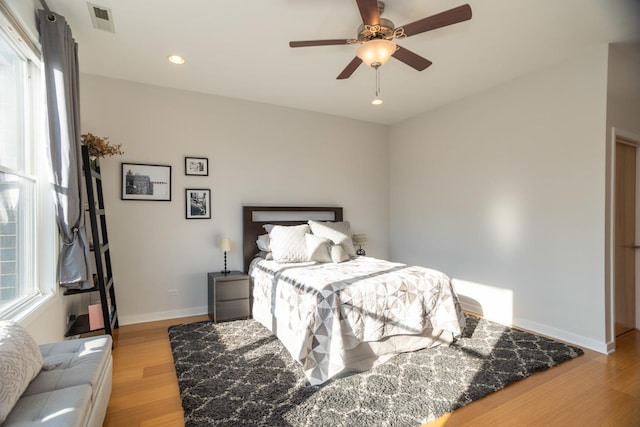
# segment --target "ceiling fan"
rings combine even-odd
[[[356,0],[362,19],[363,24],[359,26],[356,39],[332,39],[326,40],[292,41],[288,45],[293,48],[301,47],[352,44],[360,43],[356,56],[336,78],[343,79],[349,78],[362,62],[376,69],[388,61],[391,56],[417,70],[421,71],[430,66],[432,62],[409,50],[395,44],[392,40],[411,36],[471,19],[472,15],[470,6],[466,4],[419,20],[396,28],[392,21],[380,17],[384,9],[384,3],[373,0]]]

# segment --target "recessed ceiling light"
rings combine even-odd
[[[185,59],[181,56],[177,55],[170,55],[166,57],[171,63],[180,65],[185,63]]]

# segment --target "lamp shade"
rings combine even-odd
[[[231,251],[231,244],[229,239],[225,238],[226,239],[222,239],[220,243],[220,247],[222,251],[227,252]]]
[[[359,246],[366,245],[368,240],[366,234],[354,234],[352,237],[353,242],[354,244]]]
[[[396,44],[391,41],[383,39],[374,39],[361,44],[356,51],[356,55],[368,66],[372,66],[372,64],[384,65],[396,50],[397,48]]]

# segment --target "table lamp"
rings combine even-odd
[[[221,250],[224,252],[224,270],[220,272],[223,274],[229,274],[230,272],[227,268],[227,254],[231,249],[231,244],[229,239],[225,238],[221,240],[220,245]]]
[[[359,248],[356,252],[357,255],[361,256],[365,256],[366,254],[365,250],[361,248],[363,247],[362,246],[367,244],[368,240],[366,234],[353,234],[352,238],[354,245],[358,246]]]

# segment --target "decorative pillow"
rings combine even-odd
[[[259,236],[256,242],[257,244],[258,249],[262,251],[269,252],[271,251],[269,234],[264,234]]]
[[[270,233],[272,229],[274,226],[274,224],[264,224],[263,226],[264,230],[268,233]]]
[[[4,422],[9,413],[29,384],[41,370],[43,363],[43,358],[40,350],[36,342],[22,326],[12,321],[0,321],[0,425]]]
[[[322,222],[310,220],[308,222],[313,234],[330,239],[334,244],[343,246],[349,257],[354,259],[356,256],[356,252],[353,244],[349,221],[337,222]]]
[[[331,242],[329,239],[311,234],[305,234],[308,259],[310,261],[323,262],[331,262],[332,260],[330,252]]]
[[[275,225],[269,234],[270,240],[270,244],[273,257],[276,262],[283,263],[305,262],[308,260],[305,234],[309,233],[309,226],[305,224],[295,226],[285,226]]]
[[[273,260],[273,256],[271,252],[261,251],[259,251],[256,255],[256,257],[265,259],[266,260]]]
[[[346,261],[350,259],[346,251],[343,246],[339,245],[335,245],[331,246],[331,260],[335,263],[340,263]]]

